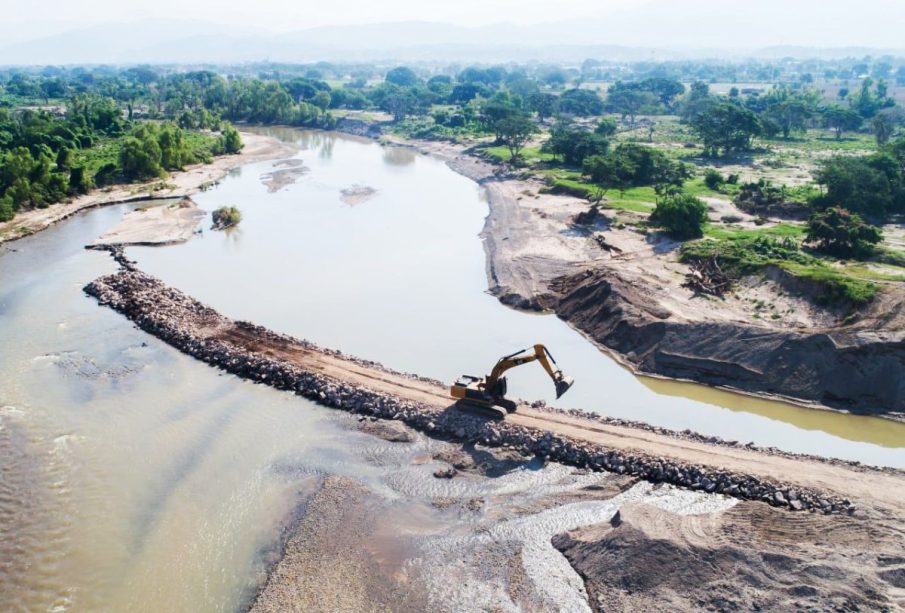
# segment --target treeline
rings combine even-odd
[[[886,144],[899,126],[905,123],[905,114],[889,94],[886,82],[869,79],[862,80],[861,86],[854,94],[841,90],[837,100],[828,104],[821,93],[809,87],[777,86],[762,95],[755,93],[743,97],[736,87],[726,96],[711,95],[708,85],[700,81],[693,84],[677,109],[682,119],[689,124],[700,138],[709,154],[718,155],[750,149],[754,138],[762,137],[789,139],[793,134],[819,127],[831,129],[839,139],[844,132],[857,130],[866,124],[870,127],[879,146]]]
[[[212,156],[238,151],[242,145],[238,132],[232,126],[217,124],[220,134],[190,133],[172,122],[131,122],[113,99],[80,93],[69,100],[65,114],[55,114],[44,110],[0,108],[0,221],[9,221],[17,211],[29,208],[42,208],[66,198],[86,193],[91,189],[118,182],[152,178],[193,163],[210,161]]]

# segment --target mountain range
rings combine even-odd
[[[742,5],[721,0],[654,0],[642,7],[613,14],[604,19],[562,19],[534,25],[491,24],[473,28],[443,23],[413,21],[359,25],[342,25],[295,29],[279,33],[252,26],[160,18],[65,28],[61,23],[35,24],[0,43],[0,65],[176,63],[275,61],[299,62],[396,60],[401,61],[579,61],[585,58],[632,60],[661,60],[671,58],[727,58],[736,57],[905,55],[905,42],[899,33],[905,21],[905,1],[871,0],[834,4],[832,9],[808,0],[761,0]]]

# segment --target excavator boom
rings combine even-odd
[[[509,412],[514,412],[517,404],[505,397],[506,385],[505,372],[515,367],[537,360],[554,382],[557,400],[574,384],[574,379],[565,375],[557,366],[552,354],[541,344],[536,344],[530,349],[525,349],[502,357],[496,362],[489,376],[483,377],[464,375],[450,388],[451,396],[466,404],[496,411],[496,407],[501,407]]]

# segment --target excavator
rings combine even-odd
[[[556,365],[555,359],[543,344],[535,344],[532,348],[524,349],[500,358],[488,376],[482,378],[464,374],[450,388],[450,395],[457,400],[457,406],[467,409],[476,409],[480,412],[499,419],[504,418],[506,414],[515,412],[517,407],[515,402],[505,397],[507,389],[507,381],[503,374],[510,369],[534,361],[539,361],[554,382],[557,400],[574,384],[574,379],[565,375]]]

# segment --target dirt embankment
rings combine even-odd
[[[552,544],[563,553],[585,582],[589,603],[595,611],[628,612],[642,610],[704,610],[727,611],[778,610],[836,611],[891,610],[905,605],[905,557],[902,553],[900,530],[887,524],[802,514],[786,518],[767,506],[743,502],[720,514],[678,516],[645,504],[625,504],[609,523],[591,526],[556,536]]]
[[[759,394],[769,394],[855,412],[905,418],[905,330],[902,326],[901,304],[881,316],[893,321],[884,322],[876,315],[866,317],[857,324],[833,328],[804,330],[767,328],[728,321],[698,321],[679,318],[670,310],[652,301],[644,286],[612,269],[600,269],[561,278],[549,283],[553,296],[545,299],[558,315],[609,349],[618,353],[630,366],[641,372],[697,381]],[[874,310],[886,308],[881,299]]]
[[[905,291],[894,285],[883,286],[876,301],[852,323],[846,323],[846,310],[824,308],[815,297],[819,290],[776,270],[762,279],[744,279],[733,294],[722,300],[698,297],[682,286],[689,268],[677,260],[678,243],[655,233],[642,234],[623,222],[638,216],[628,211],[607,211],[597,223],[586,227],[574,224],[575,215],[588,209],[588,202],[572,197],[546,193],[543,177],[520,173],[470,154],[466,145],[383,137],[393,145],[411,146],[445,160],[452,169],[487,188],[489,211],[483,232],[489,289],[506,305],[521,309],[552,311],[637,373],[692,381],[766,397],[778,397],[800,404],[905,420]],[[734,208],[731,212],[744,218],[745,214]]]
[[[242,131],[243,148],[240,153],[215,158],[212,163],[193,165],[182,171],[172,173],[163,179],[145,183],[122,185],[97,190],[69,201],[51,205],[43,209],[35,209],[19,213],[14,219],[0,224],[0,243],[30,235],[40,231],[81,211],[100,206],[151,199],[167,199],[188,197],[221,180],[231,170],[248,163],[291,156],[297,151],[296,147],[274,138]]]
[[[791,509],[831,512],[851,511],[853,502],[859,507],[905,510],[905,501],[899,493],[905,485],[905,475],[898,471],[870,469],[849,464],[781,454],[769,454],[734,443],[711,443],[704,438],[577,412],[524,407],[502,422],[492,422],[460,411],[451,404],[446,387],[441,382],[387,370],[376,363],[357,359],[246,323],[232,321],[186,295],[139,271],[127,269],[91,282],[85,291],[131,319],[141,328],[190,355],[242,377],[292,391],[323,405],[402,422],[426,433],[493,446],[504,446],[574,466],[611,472],[764,502]]]

